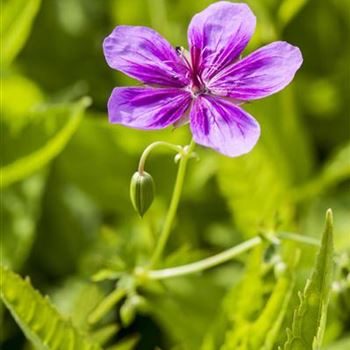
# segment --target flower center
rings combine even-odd
[[[191,73],[191,84],[189,88],[190,91],[193,97],[195,98],[202,94],[208,93],[209,91],[205,85],[200,75],[196,71],[196,67],[193,66],[189,52],[182,47],[177,46],[175,49],[177,53],[188,67]]]
[[[208,93],[209,91],[205,85],[198,85],[193,82],[191,87],[190,90],[193,97],[195,98],[202,94]]]

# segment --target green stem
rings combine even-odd
[[[178,153],[183,154],[184,152],[183,148],[181,146],[172,144],[167,142],[162,141],[158,141],[151,144],[145,149],[140,158],[138,169],[138,171],[141,175],[143,173],[146,160],[148,156],[154,148],[160,146],[164,146],[169,148],[177,152]]]
[[[294,241],[300,243],[311,245],[315,246],[320,247],[320,243],[318,240],[308,236],[301,235],[296,233],[286,232],[279,232],[277,235],[278,238],[286,240]]]
[[[92,312],[89,316],[88,319],[89,324],[95,324],[114,307],[126,294],[126,289],[122,289],[118,288],[120,289],[116,289],[105,298]]]
[[[151,266],[155,266],[158,262],[162,255],[166,244],[170,234],[172,225],[176,214],[183,187],[186,170],[188,161],[192,154],[192,152],[195,146],[195,142],[192,140],[189,146],[184,148],[183,151],[178,170],[174,188],[170,204],[162,231],[159,238],[151,260]]]
[[[253,238],[238,245],[213,256],[204,259],[196,262],[176,267],[159,270],[152,270],[144,272],[148,278],[153,279],[163,279],[196,273],[213,267],[228,261],[260,244],[264,241],[259,235]]]
[[[180,276],[196,273],[200,272],[226,262],[251,249],[260,244],[265,240],[260,235],[253,238],[220,253],[193,263],[188,264],[176,267],[159,270],[140,270],[140,276],[155,280],[160,279],[165,279]],[[320,246],[320,242],[312,238],[294,233],[285,232],[281,232],[276,235],[278,239],[291,240],[300,243],[316,246]]]

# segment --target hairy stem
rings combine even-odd
[[[182,191],[188,161],[192,154],[192,152],[195,146],[195,142],[192,140],[189,146],[184,148],[180,161],[176,179],[174,188],[170,204],[162,231],[159,238],[151,260],[151,266],[155,266],[158,262],[162,255],[171,231],[171,229],[177,210]]]

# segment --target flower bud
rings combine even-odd
[[[132,177],[130,187],[130,197],[134,208],[139,214],[142,217],[148,209],[153,202],[154,194],[154,184],[153,179],[150,174],[145,172],[141,173],[137,171]]]

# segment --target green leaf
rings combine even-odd
[[[286,263],[279,262],[285,267],[278,279],[264,307],[267,284],[263,279],[262,256],[261,247],[259,256],[256,251],[248,267],[247,273],[239,289],[238,295],[234,295],[235,301],[234,303],[235,307],[230,310],[232,321],[232,329],[227,334],[222,350],[246,350],[251,349],[268,350],[272,350],[276,342],[283,321],[287,312],[289,303],[291,299],[295,278],[295,267],[298,260],[298,254],[289,250],[289,254],[284,254],[289,257]]]
[[[333,186],[337,184],[350,178],[350,142],[348,142],[339,149],[328,161],[324,166],[322,170],[317,177],[305,185],[301,187],[296,190],[296,197],[300,199],[311,198],[315,196]]]
[[[38,111],[28,118],[31,122],[18,133],[15,136],[7,124],[3,124],[3,134],[6,139],[1,141],[6,143],[6,152],[2,161],[0,170],[2,174],[0,187],[5,187],[30,175],[44,166],[52,159],[60,153],[76,130],[82,118],[83,112],[90,103],[90,99],[86,97],[73,104],[68,104],[51,107]]]
[[[65,281],[64,285],[51,293],[50,294],[53,302],[57,308],[60,314],[71,319],[73,325],[78,329],[86,333],[90,329],[87,320],[90,313],[104,297],[103,291],[95,284],[76,278],[70,278]]]
[[[250,322],[263,306],[264,300],[263,301],[264,287],[262,265],[264,249],[262,245],[251,252],[249,256],[244,276],[238,287],[233,289],[231,293],[227,296],[226,305],[225,309],[226,309],[230,319],[235,325],[236,330],[247,323]],[[254,288],[250,287],[254,284]],[[251,303],[253,299],[255,303]]]
[[[299,295],[300,299],[300,303],[294,313],[292,328],[287,330],[288,338],[284,346],[284,350],[320,349],[323,337],[326,322],[328,305],[330,297],[333,269],[333,221],[332,212],[329,208],[326,215],[326,227],[322,238],[322,242],[311,277],[307,281],[304,291]]]
[[[283,27],[287,25],[298,13],[305,5],[308,1],[309,0],[284,0],[281,5],[278,11],[277,15],[281,26]]]
[[[0,268],[1,275],[0,282],[1,298],[6,306],[10,311],[16,322],[21,328],[28,339],[37,349],[44,350],[100,350],[101,348],[87,337],[78,332],[69,321],[65,320],[47,298],[45,298],[31,286],[29,280],[24,280],[18,275],[2,266]]]
[[[33,21],[40,7],[41,0],[8,0],[1,3],[2,22],[1,23],[1,57],[2,65],[9,65],[14,59],[25,43],[30,33]]]
[[[253,335],[248,339],[252,349],[269,350],[273,349],[286,314],[287,314],[288,306],[291,300],[294,284],[294,269],[298,258],[296,258],[278,280],[268,301],[258,318],[253,324],[249,333]],[[293,252],[292,257],[296,257],[298,255]]]
[[[275,95],[246,105],[245,109],[258,119],[261,126],[262,133],[258,145],[264,145],[271,162],[276,164],[279,177],[290,183],[300,183],[309,177],[314,166],[314,155],[312,149],[310,136],[305,129],[297,107],[297,101],[295,97],[295,89],[293,85]]]
[[[39,172],[22,181],[2,190],[1,195],[1,204],[0,213],[2,226],[0,235],[1,239],[1,253],[2,263],[14,269],[20,268],[26,260],[29,254],[37,232],[36,228],[38,219],[40,214],[40,207],[46,183],[46,174]]]
[[[242,157],[233,159],[225,158],[220,161],[218,175],[218,180],[221,191],[228,201],[229,206],[231,210],[237,228],[247,236],[255,235],[257,231],[263,227],[268,230],[274,229],[277,216],[284,222],[290,221],[291,211],[287,190],[287,184],[285,179],[279,170],[277,165],[270,156],[268,151],[263,144],[258,144],[252,152]]]
[[[235,349],[238,347],[247,345],[247,332],[249,331],[249,327],[254,320],[255,317],[263,307],[264,299],[264,286],[262,266],[263,256],[264,250],[262,244],[249,254],[245,275],[239,285],[232,289],[226,298],[224,308],[227,317],[231,325],[229,329],[227,330],[225,340],[221,350],[228,350]],[[254,288],[250,287],[254,284]]]
[[[257,231],[262,228],[269,230],[275,229],[277,223],[283,224],[283,228],[290,228],[293,217],[294,205],[291,190],[292,185],[303,181],[310,176],[314,161],[309,138],[302,124],[297,110],[293,90],[291,87],[274,96],[246,105],[245,109],[258,119],[262,130],[261,138],[258,143],[250,153],[234,159],[224,158],[220,159],[218,174],[218,181],[221,192],[227,200],[237,228],[247,236],[255,235]]]

